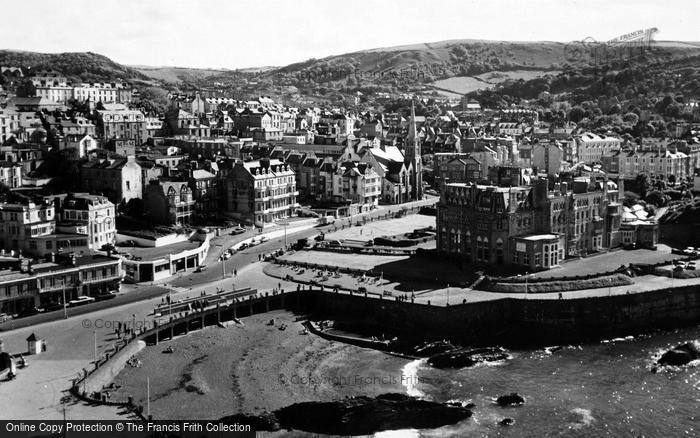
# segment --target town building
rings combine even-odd
[[[98,148],[97,141],[92,137],[88,135],[75,135],[71,134],[65,136],[59,140],[59,150],[65,150],[70,152],[70,159],[77,161],[88,156],[89,152]]]
[[[57,233],[57,217],[55,204],[45,199],[34,200],[27,198],[21,198],[10,202],[0,204],[0,250],[7,252],[18,252],[25,255],[36,256],[43,256],[52,252],[64,250],[88,252],[89,248],[87,232]]]
[[[144,114],[138,110],[125,110],[98,110],[98,130],[103,139],[107,140],[113,138],[135,140],[139,145],[146,141],[148,137],[146,129],[146,120]]]
[[[192,190],[186,181],[175,181],[160,179],[162,180],[151,180],[145,188],[143,197],[144,211],[144,216],[148,218],[153,224],[172,225],[186,225],[191,223],[195,208],[195,201],[192,194]]]
[[[336,173],[333,178],[333,194],[335,199],[340,202],[347,202],[358,205],[358,212],[363,212],[371,210],[377,207],[379,199],[381,196],[381,177],[368,164],[364,163],[345,162],[338,166]]]
[[[136,198],[141,198],[143,193],[142,170],[133,155],[126,158],[103,158],[90,160],[80,167],[81,183],[82,190],[107,196],[109,200],[116,204]]]
[[[105,244],[114,244],[116,235],[115,205],[103,196],[93,195],[82,193],[68,195],[62,202],[61,221],[57,226],[58,231],[74,234],[87,234],[88,240],[88,247],[93,250],[100,250]]]
[[[6,161],[0,161],[0,185],[4,185],[11,189],[13,188],[17,188],[22,186],[22,166],[18,163]]]
[[[447,184],[442,194],[437,213],[437,248],[440,253],[453,254],[472,262],[521,265],[531,270],[548,269],[557,266],[564,258],[582,255],[621,246],[620,192],[624,190],[606,179],[599,180],[583,178],[575,179],[570,190],[567,183],[555,184],[554,189],[550,190],[548,180],[544,178],[536,181],[533,186],[505,187],[471,184]]]
[[[300,206],[297,202],[298,193],[296,186],[295,172],[288,164],[276,159],[262,159],[248,162],[237,161],[226,181],[227,213],[237,219],[259,226],[279,220],[294,216],[295,210]]]
[[[564,153],[558,142],[550,142],[540,141],[532,145],[531,154],[530,166],[537,169],[537,173],[544,173],[548,175],[556,175],[563,169],[562,166],[564,162]]]
[[[114,290],[119,290],[122,278],[122,267],[120,258],[101,255],[77,255],[73,253],[51,255],[48,261],[35,263],[25,259],[19,259],[13,267],[0,269],[0,313],[15,314],[35,308],[43,308],[53,305],[62,305],[80,296],[96,296]]]
[[[611,154],[620,150],[622,141],[619,137],[605,136],[601,136],[597,134],[589,132],[588,132],[576,137],[577,147],[577,157],[582,162],[593,164],[594,163],[600,163],[603,156]]]

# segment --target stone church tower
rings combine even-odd
[[[416,200],[420,200],[423,196],[422,173],[422,168],[421,145],[415,119],[415,109],[412,101],[409,129],[408,134],[404,142],[404,157],[408,168],[409,162],[412,166],[411,184],[412,182],[411,197]]]

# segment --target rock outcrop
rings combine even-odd
[[[681,366],[686,365],[691,361],[700,359],[700,342],[696,341],[692,341],[677,346],[663,354],[659,359],[657,365],[664,366],[668,365],[673,366]]]
[[[502,407],[506,407],[519,406],[525,403],[525,398],[516,393],[511,393],[511,394],[498,397],[496,401],[497,404]]]
[[[469,367],[482,362],[488,362],[504,360],[509,357],[504,349],[497,347],[487,347],[489,348],[471,349],[460,349],[437,354],[432,356],[428,359],[428,363],[435,368],[460,368]]]
[[[308,402],[298,403],[279,409],[273,413],[254,416],[237,415],[221,418],[222,421],[237,421],[253,425],[257,431],[274,431],[282,429],[295,430],[321,434],[338,435],[366,435],[385,430],[403,429],[407,428],[428,429],[454,424],[471,417],[472,411],[463,407],[423,400],[402,394],[386,394],[373,398],[362,396],[329,402]]]

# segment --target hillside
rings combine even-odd
[[[0,66],[15,66],[22,67],[26,74],[32,71],[56,71],[63,74],[70,80],[76,82],[102,82],[120,80],[132,82],[137,81],[150,81],[147,76],[134,69],[115,62],[105,56],[90,52],[42,53],[6,50],[0,50]]]
[[[299,83],[308,82],[342,82],[352,77],[351,83],[356,80],[363,83],[383,83],[402,82],[410,84],[427,83],[456,76],[474,76],[493,71],[530,70],[546,71],[560,69],[562,65],[567,63],[564,43],[552,42],[534,42],[530,43],[466,40],[452,40],[442,42],[366,50],[317,60],[313,59],[267,72],[264,76],[283,82]],[[354,72],[362,72],[356,78]]]
[[[136,84],[139,88],[152,87],[187,92],[198,90],[236,96],[263,94],[281,98],[285,96],[300,100],[346,102],[362,91],[363,101],[371,100],[376,92],[431,92],[457,98],[465,93],[471,93],[488,105],[536,97],[542,91],[577,94],[583,87],[585,94],[592,95],[600,90],[601,84],[595,82],[602,77],[596,69],[611,69],[584,53],[572,51],[572,44],[545,41],[531,42],[514,42],[471,40],[450,40],[439,42],[370,49],[319,59],[311,59],[281,67],[264,67],[233,70],[172,67],[124,66],[96,53],[71,53],[47,54],[13,51],[0,51],[0,65],[28,67],[35,70],[56,70],[74,81],[96,81],[125,80]],[[683,63],[687,66],[694,67],[689,61],[700,54],[700,44],[688,42],[682,43],[661,41],[657,43],[653,55],[628,63],[624,60],[611,68],[626,72],[619,78],[627,80],[627,70],[634,68],[634,77],[645,81],[644,66]]]

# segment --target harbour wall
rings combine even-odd
[[[509,298],[447,306],[430,305],[338,293],[315,291],[302,291],[305,307],[318,317],[333,319],[346,328],[378,335],[396,335],[428,340],[447,338],[473,345],[500,343],[506,345],[521,345],[575,342],[637,333],[658,328],[673,328],[700,323],[700,286],[693,285],[632,294],[555,300],[530,297],[526,300]]]

